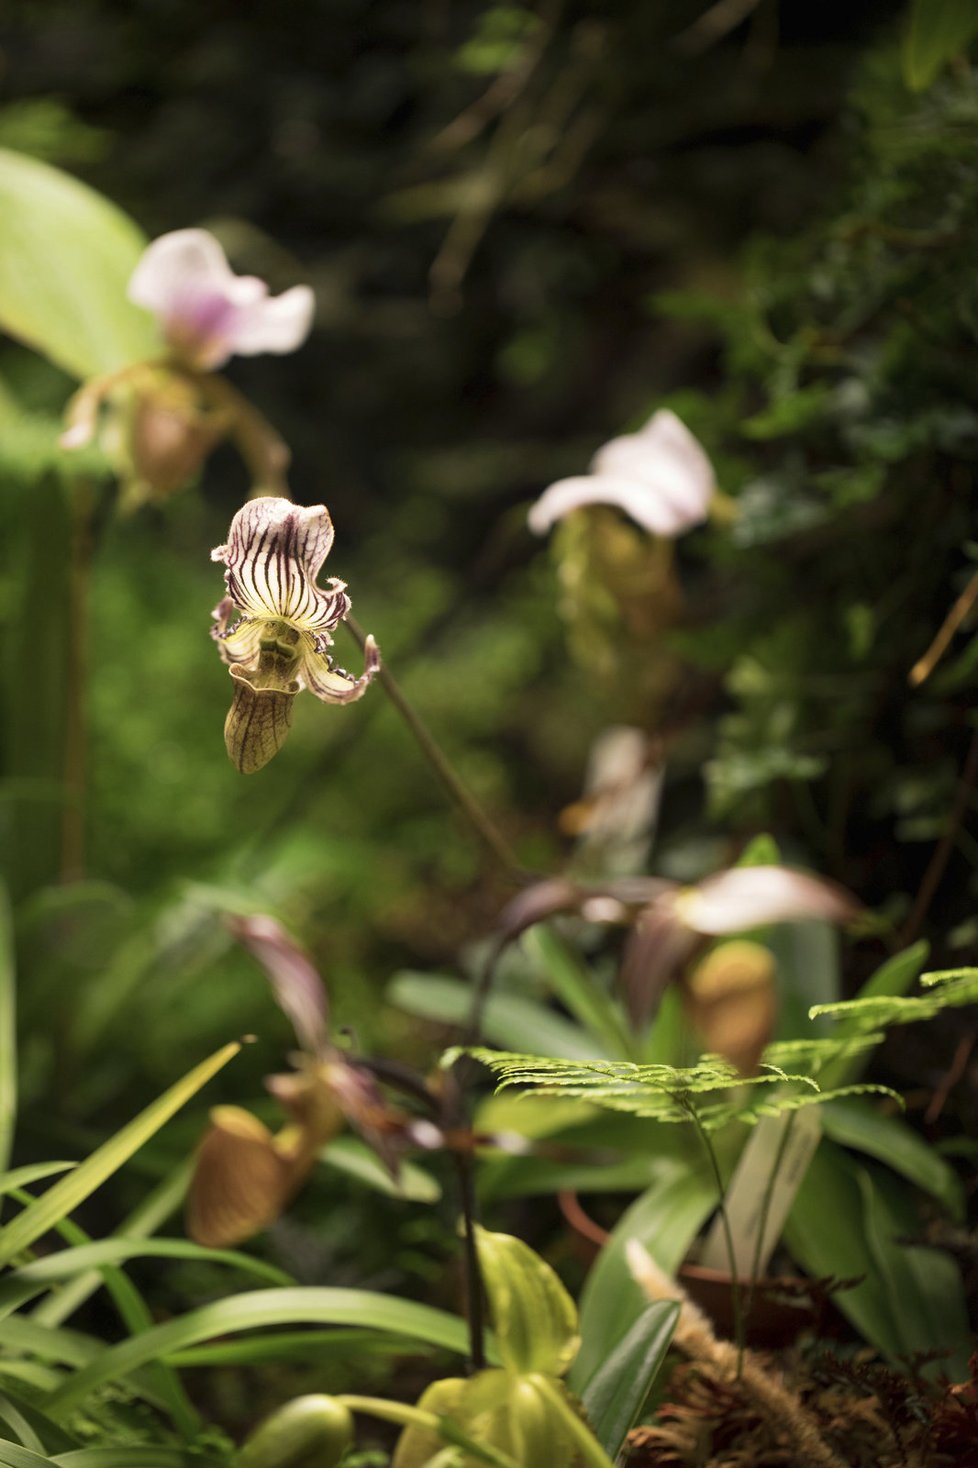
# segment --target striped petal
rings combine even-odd
[[[211,636],[217,643],[222,660],[229,665],[238,664],[253,670],[258,666],[260,647],[264,629],[267,624],[263,619],[240,617],[237,608],[230,597],[225,597],[212,612],[214,624],[211,628]]]
[[[322,701],[329,704],[347,704],[362,697],[380,667],[380,652],[373,638],[368,636],[364,648],[364,673],[358,678],[336,666],[319,640],[307,635],[302,640],[299,665],[296,675],[297,681]]]
[[[284,619],[296,627],[314,632],[334,628],[349,610],[350,605],[343,583],[333,578],[326,589],[316,585],[316,578],[332,544],[334,533],[330,516],[324,505],[302,507],[278,497],[263,497],[250,501],[234,516],[227,543],[212,551],[212,559],[226,564],[225,580],[229,597],[237,608],[251,617]]]

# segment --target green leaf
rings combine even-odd
[[[680,1308],[679,1302],[663,1301],[649,1306],[638,1318],[584,1386],[581,1395],[586,1413],[595,1435],[610,1458],[614,1460],[624,1447],[628,1433],[637,1420],[671,1343]]]
[[[16,1119],[17,1096],[16,991],[15,965],[9,900],[5,889],[0,884],[0,1170],[6,1168],[10,1155]]]
[[[27,1186],[33,1182],[42,1180],[74,1169],[78,1164],[73,1161],[54,1161],[49,1163],[28,1164],[0,1174],[0,1195],[5,1195]]]
[[[291,1278],[285,1272],[262,1260],[238,1251],[206,1248],[186,1240],[154,1240],[106,1239],[69,1248],[30,1263],[7,1275],[0,1283],[0,1314],[10,1311],[27,1298],[57,1282],[93,1268],[136,1258],[168,1258],[191,1259],[228,1265],[278,1284],[292,1284]]]
[[[384,1330],[464,1355],[468,1349],[468,1331],[464,1320],[423,1304],[364,1291],[318,1287],[252,1291],[226,1298],[146,1330],[140,1335],[107,1348],[94,1360],[76,1374],[44,1402],[45,1409],[60,1418],[103,1383],[121,1378],[152,1360],[216,1338],[256,1329],[298,1324],[331,1325],[347,1324]]]
[[[960,53],[978,30],[978,3],[974,0],[911,0],[910,12],[904,38],[902,57],[904,82],[912,91],[920,91],[929,86],[945,63]]]
[[[494,991],[489,997],[483,1013],[482,1033],[494,1044],[505,1046],[518,1045],[536,1050],[541,1054],[581,1058],[603,1053],[602,1048],[583,1030],[537,1002],[515,994]],[[467,1022],[472,1004],[472,989],[458,980],[405,972],[396,976],[387,990],[387,1001],[408,1013],[429,1020],[462,1026]]]
[[[0,1233],[0,1264],[7,1263],[70,1213],[116,1171],[220,1070],[240,1051],[240,1045],[233,1043],[224,1047],[197,1066],[88,1157],[73,1171],[54,1184],[45,1194],[8,1224]]]
[[[877,1274],[890,1297],[901,1355],[922,1351],[947,1351],[950,1358],[934,1364],[931,1370],[945,1372],[954,1380],[962,1380],[968,1375],[968,1361],[973,1345],[965,1302],[965,1287],[959,1266],[950,1255],[939,1250],[907,1242],[920,1233],[921,1223],[910,1197],[895,1178],[857,1165],[853,1166],[863,1203],[864,1229]]]
[[[51,1468],[53,1460],[21,1445],[4,1440],[0,1440],[0,1464],[5,1468]],[[138,1468],[134,1463],[131,1468]]]
[[[127,284],[147,241],[133,222],[100,194],[59,170],[38,160],[0,149],[0,216],[5,221],[0,241],[0,328],[42,353],[73,376],[83,379],[103,374],[159,353],[159,341],[153,317],[127,300]]]
[[[122,1447],[104,1446],[76,1449],[60,1454],[51,1460],[59,1468],[187,1468],[190,1462],[202,1468],[207,1468],[218,1461],[210,1457],[203,1458],[196,1452],[191,1460],[186,1450],[162,1445],[127,1445]]]
[[[892,1358],[902,1349],[892,1303],[865,1236],[863,1204],[853,1165],[846,1153],[825,1139],[816,1152],[803,1179],[784,1230],[784,1240],[793,1258],[814,1278],[859,1279],[856,1284],[833,1295],[835,1304],[868,1341]]]
[[[410,1202],[427,1203],[437,1202],[443,1193],[436,1178],[416,1164],[402,1159],[399,1166],[398,1180],[394,1180],[381,1162],[376,1153],[358,1138],[344,1136],[335,1139],[325,1146],[319,1154],[319,1161],[366,1185],[375,1191]]]
[[[580,1343],[576,1306],[553,1269],[523,1241],[508,1234],[490,1232],[477,1226],[479,1263],[502,1364],[516,1374],[538,1372],[561,1377],[573,1361]]]
[[[659,1178],[622,1215],[587,1278],[580,1299],[581,1347],[567,1384],[579,1392],[647,1309],[648,1299],[632,1277],[624,1252],[628,1240],[635,1237],[646,1247],[661,1269],[674,1276],[704,1222],[717,1206],[717,1191],[706,1157],[690,1140],[690,1149],[685,1157],[665,1160]]]
[[[955,1221],[964,1222],[965,1210],[963,1188],[955,1172],[934,1149],[923,1140],[902,1120],[884,1114],[856,1100],[837,1099],[828,1101],[821,1114],[824,1132],[839,1144],[874,1157],[940,1201]]]
[[[633,1052],[633,1040],[620,1005],[600,987],[586,967],[554,930],[544,924],[538,924],[524,935],[523,943],[528,952],[536,957],[543,967],[556,995],[592,1039],[591,1053],[604,1052],[613,1057],[630,1057]]]
[[[349,1327],[338,1327],[333,1329],[265,1333],[255,1337],[203,1345],[176,1352],[167,1358],[171,1365],[181,1368],[188,1367],[261,1364],[272,1361],[296,1361],[303,1362],[339,1359],[346,1362],[367,1355],[408,1355],[421,1349],[418,1343],[401,1336]]]

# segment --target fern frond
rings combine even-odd
[[[808,1011],[810,1019],[825,1015],[834,1019],[847,1021],[851,1026],[862,1031],[933,1018],[944,1009],[978,1002],[978,969],[968,968],[934,972],[923,976],[921,982],[929,986],[929,992],[913,996],[877,995],[815,1006]]]

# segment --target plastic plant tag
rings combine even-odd
[[[733,1242],[734,1261],[738,1275],[744,1280],[756,1272],[757,1277],[763,1277],[821,1136],[822,1130],[818,1107],[810,1106],[775,1117],[765,1117],[757,1124],[742,1153],[726,1193],[725,1204]],[[699,1262],[706,1267],[725,1271],[731,1267],[721,1218],[718,1214],[710,1230]],[[763,1224],[764,1236],[758,1247],[758,1234]]]

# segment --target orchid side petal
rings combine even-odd
[[[233,626],[228,626],[226,617],[223,628],[218,614],[225,603],[231,608],[231,615],[237,615],[237,610],[229,597],[225,599],[214,612],[215,622],[211,629],[211,635],[217,643],[222,660],[229,665],[239,664],[244,667],[253,670],[257,668],[260,655],[260,646],[266,623],[256,618],[242,618]]]
[[[276,297],[262,299],[240,314],[233,336],[233,352],[239,355],[251,355],[268,352],[278,354],[288,353],[298,348],[305,340],[312,326],[316,300],[310,287],[299,284]]]
[[[276,1001],[293,1025],[299,1045],[308,1053],[316,1053],[325,1043],[328,1015],[328,1001],[323,981],[309,957],[278,922],[263,913],[244,917],[229,916],[225,921],[231,932],[251,953],[265,971]]]
[[[778,866],[737,867],[718,873],[677,894],[674,907],[682,923],[691,931],[710,936],[721,936],[775,923],[813,919],[841,923],[851,920],[859,910],[856,900],[841,888],[810,874]]]
[[[343,584],[334,579],[327,590],[315,585],[315,579],[333,542],[334,532],[329,512],[324,505],[302,507],[280,497],[261,497],[248,502],[233,518],[227,544],[216,548],[210,557],[227,565],[225,580],[229,596],[242,612],[258,617],[286,619],[295,626],[311,630],[331,630],[350,610]]]
[[[379,649],[373,637],[368,636],[364,646],[364,671],[358,678],[332,665],[328,656],[317,648],[315,640],[307,635],[303,639],[299,665],[296,675],[298,682],[326,704],[346,704],[357,700],[363,696],[380,667],[381,661]]]

